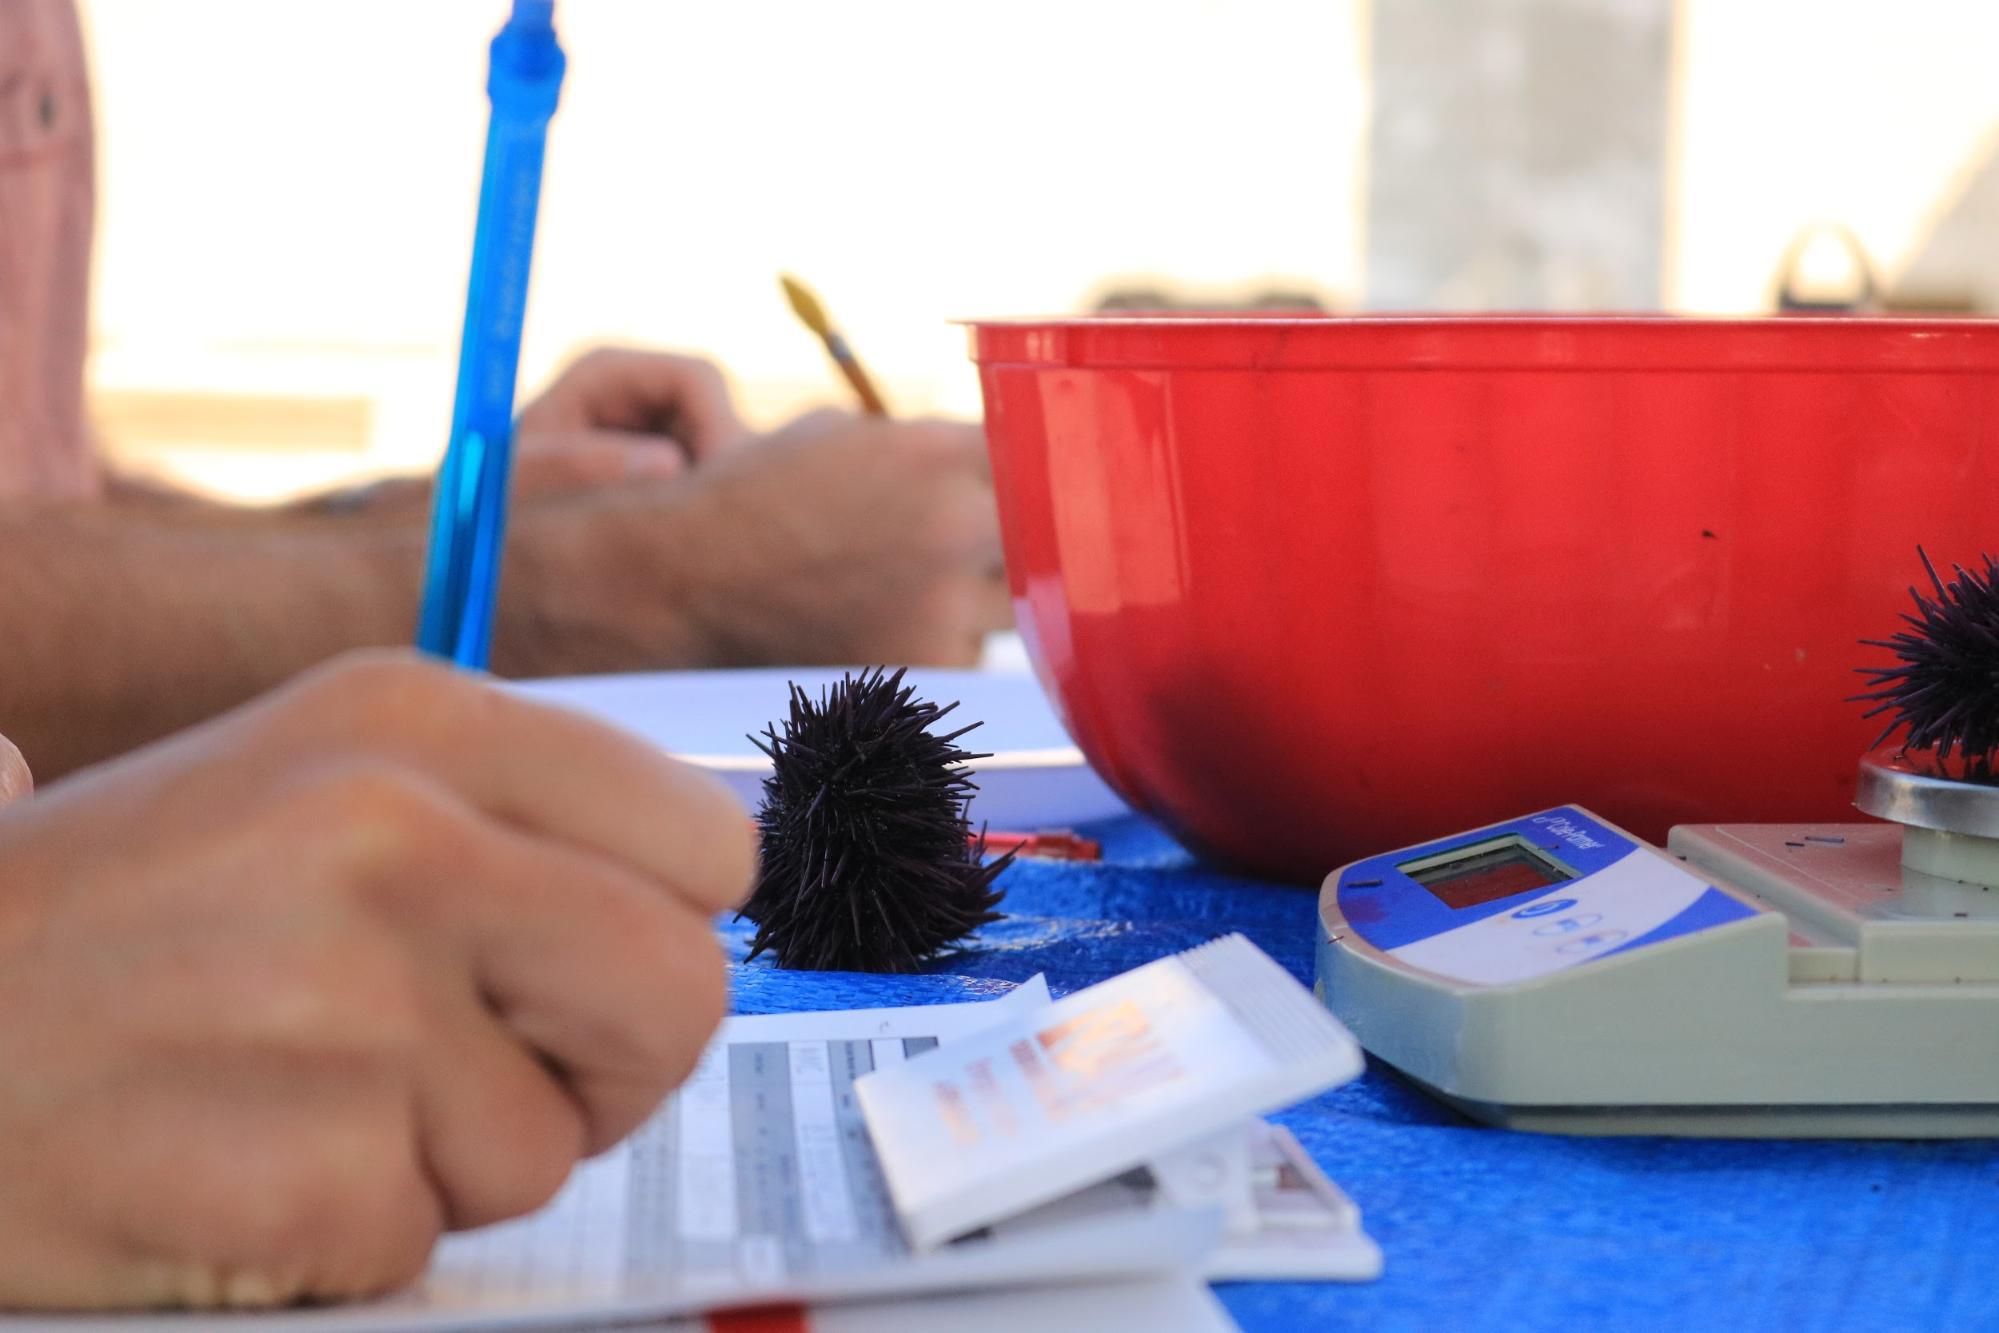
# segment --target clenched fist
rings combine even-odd
[[[519,1215],[550,1198],[575,1163],[636,1127],[690,1067],[725,1008],[725,973],[709,920],[745,893],[754,859],[745,812],[719,784],[618,732],[397,654],[350,658],[179,738],[55,785],[0,815],[0,1308],[246,1305],[378,1293],[415,1277],[440,1232]]]

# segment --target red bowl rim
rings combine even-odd
[[[987,367],[1007,365],[1157,369],[1564,369],[1999,372],[1999,320],[1974,318],[1907,318],[1859,316],[1690,317],[1640,314],[1590,315],[1119,315],[954,320],[968,330],[972,359]]]

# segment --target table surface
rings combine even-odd
[[[1387,1257],[1384,1277],[1369,1285],[1247,1283],[1216,1288],[1243,1329],[1722,1328],[1812,1330],[1999,1328],[1999,1142],[1723,1141],[1565,1138],[1505,1132],[1472,1124],[1376,1064],[1359,1080],[1278,1115],[1358,1204]],[[1232,930],[1242,931],[1309,985],[1316,917],[1312,892],[1225,876],[1201,866],[1143,820],[1127,818],[1086,829],[1106,844],[1103,865],[1022,862],[1006,874],[1008,919],[983,931],[977,947],[915,977],[777,971],[764,960],[734,967],[736,1009],[747,1013],[929,1003],[993,996],[1040,971],[1059,995]],[[747,923],[724,926],[734,960],[746,953]]]

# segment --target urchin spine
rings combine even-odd
[[[741,914],[757,924],[749,958],[769,951],[783,968],[913,972],[995,919],[1002,894],[991,886],[1013,856],[984,860],[984,834],[973,835],[965,812],[976,785],[964,765],[978,757],[955,744],[978,723],[938,736],[929,729],[956,708],[919,700],[901,672],[873,669],[825,688],[816,702],[792,684],[788,719],[751,739],[773,762],[758,819],[762,842],[757,886]]]
[[[1958,757],[1966,779],[1985,782],[1995,781],[1995,757],[1999,757],[1999,561],[1985,554],[1982,570],[1955,566],[1947,584],[1920,547],[1918,552],[1935,592],[1933,597],[1911,587],[1916,613],[1901,616],[1908,628],[1885,640],[1862,641],[1868,646],[1889,650],[1898,658],[1895,666],[1860,668],[1873,688],[1856,698],[1875,704],[1864,716],[1890,713],[1890,720],[1876,745],[1903,729],[1905,751],[1932,751],[1941,764]]]

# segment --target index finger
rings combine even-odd
[[[670,757],[645,741],[575,711],[522,698],[476,678],[402,654],[373,653],[352,657],[310,674],[270,699],[271,706],[284,710],[276,743],[334,754],[366,753],[405,761],[497,819],[593,851],[672,888],[690,903],[710,913],[734,907],[746,896],[755,864],[755,837],[745,807],[719,779]]]

